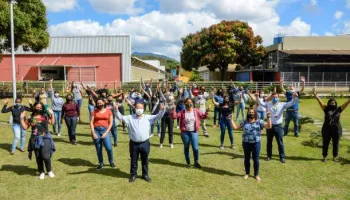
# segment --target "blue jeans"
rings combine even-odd
[[[154,132],[154,127],[155,125],[153,124],[157,123],[157,133],[160,134],[160,130],[161,126],[159,125],[161,125],[160,120],[156,120],[158,121],[154,121],[154,122],[151,126],[151,134],[155,133]]]
[[[11,150],[11,152],[14,152],[16,149],[17,144],[20,139],[20,149],[24,150],[24,147],[26,139],[26,131],[22,128],[20,124],[13,124],[12,127],[14,135],[14,138]]]
[[[109,132],[105,138],[101,138],[101,137],[105,132],[108,129],[104,127],[95,127],[94,130],[98,138],[97,139],[93,139],[95,146],[98,158],[99,164],[102,165],[104,164],[102,150],[102,146],[104,146],[106,150],[108,155],[109,163],[112,164],[114,163],[113,155],[112,146],[110,135],[110,133]]]
[[[53,129],[54,133],[61,133],[62,124],[60,123],[61,121],[61,111],[52,111],[54,112],[55,122],[53,125]],[[56,132],[56,124],[58,127],[58,132]]]
[[[232,125],[230,119],[226,118],[224,119],[220,119],[220,120],[219,124],[220,122],[221,135],[220,137],[221,145],[224,145],[224,140],[225,136],[226,128],[227,127],[230,140],[232,146],[233,144],[234,146],[234,143],[233,130]]]
[[[95,109],[95,107],[94,106],[89,104],[88,106],[89,114],[89,118],[91,122],[91,117],[93,112]]]
[[[259,174],[259,168],[260,164],[259,161],[260,155],[261,143],[259,142],[255,143],[251,143],[243,142],[244,156],[244,163],[246,174],[247,175],[251,174],[250,173],[250,159],[251,155],[252,155],[254,166],[254,176],[258,176]]]
[[[267,157],[271,158],[272,156],[272,146],[273,138],[276,137],[276,141],[277,141],[279,153],[280,159],[284,159],[285,158],[285,154],[283,140],[283,134],[282,125],[273,125],[271,129],[267,129]]]
[[[83,101],[83,99],[78,99],[80,100],[75,100],[75,101],[78,105],[79,109],[81,109]]]
[[[266,111],[257,111],[258,118],[262,120],[265,120],[266,116]]]
[[[192,132],[182,132],[181,135],[182,140],[184,144],[184,152],[187,165],[188,164],[190,164],[190,155],[189,150],[191,144],[192,146],[193,153],[194,155],[194,159],[195,163],[198,163],[199,159],[199,152],[198,137],[198,133],[194,131]]]
[[[67,127],[68,131],[69,139],[71,143],[75,143],[76,141],[76,133],[77,121],[78,123],[77,117],[71,117],[65,116],[65,120]]]
[[[214,109],[214,125],[216,125],[217,118],[219,120],[221,113],[221,109],[216,107]]]
[[[237,122],[239,117],[240,111],[242,114],[242,122],[245,118],[245,113],[244,115],[245,109],[245,103],[239,103],[241,104],[237,104],[236,120]]]
[[[117,144],[117,126],[114,118],[113,120],[113,124],[111,128],[111,132],[114,140],[114,144]]]
[[[299,115],[298,111],[291,111],[287,110],[286,113],[285,122],[284,131],[284,135],[288,135],[288,132],[290,121],[293,120],[294,126],[294,132],[295,136],[298,136],[299,134]]]

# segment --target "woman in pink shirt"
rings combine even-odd
[[[189,150],[190,144],[192,145],[192,149],[193,151],[195,164],[194,166],[201,169],[201,165],[199,163],[199,156],[198,135],[198,131],[200,127],[200,120],[202,119],[206,119],[208,115],[208,112],[210,108],[209,105],[207,111],[203,114],[197,109],[193,107],[193,104],[192,99],[188,98],[187,100],[186,98],[185,105],[186,109],[178,113],[176,113],[175,106],[171,116],[175,119],[180,119],[180,123],[181,137],[183,141],[184,145],[184,152],[186,160],[187,166],[185,167],[190,168],[190,155]]]

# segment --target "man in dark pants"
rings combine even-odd
[[[298,96],[297,93],[293,93],[293,100],[287,103],[281,102],[280,103],[278,97],[280,96],[276,93],[273,93],[271,97],[267,99],[272,99],[272,102],[262,102],[260,98],[258,97],[259,93],[256,93],[256,98],[259,105],[265,107],[271,114],[272,128],[267,130],[267,157],[266,161],[267,161],[271,160],[272,156],[272,145],[273,137],[276,137],[277,145],[278,143],[280,160],[283,163],[285,163],[285,154],[283,142],[283,128],[282,130],[283,114],[284,110],[294,105]]]
[[[161,103],[161,111],[156,115],[144,115],[144,108],[143,99],[140,99],[135,102],[135,110],[136,114],[132,115],[126,116],[121,115],[117,108],[118,108],[118,103],[115,103],[115,110],[117,118],[125,123],[128,128],[129,132],[130,143],[129,143],[131,163],[130,176],[129,182],[132,183],[134,182],[137,176],[138,160],[139,155],[141,155],[142,171],[142,178],[148,182],[152,182],[148,175],[148,156],[150,151],[149,132],[150,128],[154,121],[158,120],[163,117],[165,107]]]

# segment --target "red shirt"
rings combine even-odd
[[[198,96],[199,91],[196,87],[195,90],[194,88],[192,92],[194,96]]]
[[[70,117],[79,117],[80,115],[80,111],[79,107],[77,103],[65,103],[62,108],[62,115],[64,114],[65,116]]]
[[[94,123],[93,121],[94,127],[103,127],[108,128],[109,126],[109,120],[111,116],[113,116],[112,112],[110,111],[112,110],[106,109],[105,108],[105,112],[101,113],[100,114],[100,110],[94,110],[92,115],[94,116]]]

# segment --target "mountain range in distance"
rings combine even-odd
[[[166,60],[171,60],[176,62],[178,63],[180,62],[176,60],[167,56],[153,53],[136,52],[135,52],[131,54],[133,55],[131,56],[140,57],[153,57],[160,58]]]

